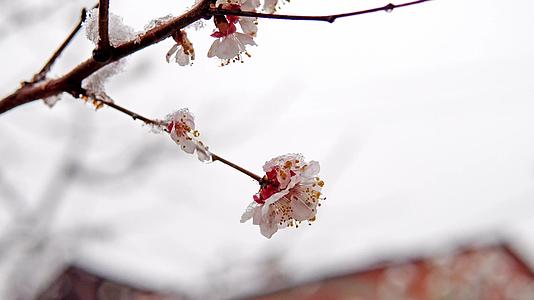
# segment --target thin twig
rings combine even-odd
[[[213,15],[229,15],[264,18],[273,19],[296,20],[321,21],[332,23],[337,19],[352,16],[365,14],[377,12],[382,11],[391,11],[397,8],[419,4],[424,2],[433,1],[431,0],[420,0],[399,4],[394,4],[390,3],[384,6],[370,9],[339,14],[319,16],[306,16],[290,15],[270,14],[254,12],[250,11],[232,10],[218,8],[211,7],[209,12]]]
[[[82,91],[78,91],[78,95],[85,99],[89,98],[93,98],[94,100],[129,116],[136,120],[138,119],[149,125],[162,126],[164,125],[164,122],[156,120],[150,119],[114,103],[111,99],[103,99],[102,97],[98,97],[94,95],[88,95],[85,91],[81,90]],[[236,164],[229,161],[215,154],[211,153],[212,161],[219,161],[235,169],[259,182],[261,184],[263,178],[241,167]]]
[[[235,164],[213,153],[211,153],[212,159],[214,161],[219,161],[247,175],[257,181],[261,184],[262,182],[262,177],[259,176]]]
[[[115,104],[111,98],[107,97],[107,99],[102,98],[95,95],[91,95],[87,94],[83,89],[72,95],[76,97],[80,96],[83,99],[87,100],[88,99],[92,99],[97,102],[97,108],[100,103],[116,110],[133,118],[133,120],[142,120],[145,124],[159,126],[163,125],[163,122],[158,120],[154,120],[143,116],[125,108],[117,104]]]
[[[98,10],[99,8],[98,21],[98,27],[99,37],[96,49],[93,52],[93,58],[100,62],[104,62],[108,61],[111,57],[112,46],[111,46],[109,38],[109,27],[108,29],[109,21],[109,0],[100,0]]]
[[[40,81],[44,79],[46,75],[50,70],[52,66],[60,55],[69,44],[81,28],[82,23],[85,21],[86,15],[86,10],[84,7],[81,12],[81,16],[79,21],[67,37],[60,46],[53,54],[47,62],[39,72],[33,76],[31,83],[35,83]]]
[[[108,26],[109,12],[109,0],[99,0],[99,16],[98,20],[99,24],[98,25],[99,33],[98,48],[102,48],[102,49],[110,47],[109,34]]]
[[[103,102],[105,105],[123,113],[128,115],[134,119],[135,120],[139,119],[140,120],[147,124],[159,126],[163,124],[159,121],[150,119],[131,111],[112,102]]]

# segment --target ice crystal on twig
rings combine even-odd
[[[155,19],[151,20],[148,24],[144,26],[144,30],[145,32],[150,30],[167,22],[173,18],[174,17],[172,14],[168,14],[168,15]]]
[[[90,93],[100,97],[105,95],[104,84],[109,78],[123,71],[125,66],[125,60],[123,59],[105,66],[83,80],[82,87]],[[124,24],[121,17],[110,12],[109,15],[109,37],[111,45],[115,47],[127,42],[136,38],[136,33],[133,28]],[[98,8],[95,8],[88,12],[85,22],[82,25],[85,30],[87,38],[97,45],[99,40],[98,23]]]
[[[44,104],[51,108],[60,100],[61,100],[61,98],[60,94],[56,94],[58,95],[52,95],[54,96],[47,97],[43,99]]]
[[[115,47],[130,41],[134,39],[137,34],[135,30],[131,27],[123,23],[123,19],[119,16],[110,12],[109,15],[109,37],[111,45]],[[98,24],[98,8],[94,8],[87,13],[87,16],[85,21],[82,25],[85,30],[87,38],[92,41],[96,45],[99,39]]]
[[[107,80],[111,77],[123,71],[125,67],[126,63],[126,59],[121,59],[102,68],[91,75],[82,81],[82,87],[90,93],[95,95],[101,97],[105,95],[105,90],[104,85]]]

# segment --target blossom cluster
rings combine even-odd
[[[243,62],[243,55],[250,56],[247,50],[247,46],[256,46],[255,38],[258,30],[258,21],[256,17],[248,17],[228,15],[215,15],[213,18],[216,30],[210,36],[215,38],[207,54],[208,57],[216,57],[220,59],[223,66],[233,62]],[[265,13],[274,13],[280,2],[286,2],[277,0],[264,0],[263,7],[260,0],[216,0],[213,8],[238,11],[257,12],[261,7]],[[176,53],[175,60],[179,65],[183,66],[190,65],[192,60],[194,60],[194,50],[192,44],[188,39],[184,30],[179,30],[172,36],[177,43],[171,47],[166,56],[167,62],[170,62],[170,58]],[[240,31],[238,29],[237,25],[239,25]]]
[[[281,228],[299,226],[304,220],[310,224],[316,219],[317,207],[321,205],[320,201],[325,199],[321,193],[324,183],[318,176],[321,167],[317,161],[306,162],[304,157],[300,154],[288,154],[276,157],[266,162],[263,168],[265,174],[264,178],[257,177],[260,184],[260,188],[257,194],[253,195],[253,200],[248,206],[241,217],[241,224],[252,218],[254,225],[259,225],[261,234],[269,238]],[[200,134],[195,128],[194,118],[188,109],[181,109],[169,115],[162,123],[172,139],[179,145],[184,152],[191,154],[196,153],[200,161],[224,160],[212,153],[208,149],[198,138]]]
[[[252,218],[254,225],[259,225],[261,234],[269,238],[281,228],[297,226],[302,222],[307,220],[310,225],[316,218],[317,207],[320,206],[320,200],[325,199],[321,196],[321,192],[324,182],[317,176],[320,170],[320,164],[316,161],[311,161],[307,163],[302,155],[298,154],[287,154],[272,159],[264,164],[263,169],[266,173],[262,180],[262,182],[259,192],[253,196],[253,200],[242,215],[241,220],[242,223]]]

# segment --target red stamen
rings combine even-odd
[[[167,124],[167,129],[169,133],[171,132],[174,125],[174,122],[171,122]]]

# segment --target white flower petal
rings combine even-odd
[[[319,162],[315,161],[310,161],[306,167],[305,166],[304,171],[302,174],[304,177],[311,178],[317,175],[320,171],[320,166]]]
[[[196,150],[198,159],[203,162],[212,160],[212,156],[210,151],[209,151],[207,146],[203,145],[200,141],[197,141],[196,146]]]
[[[239,42],[243,48],[244,51],[245,45],[251,45],[255,46],[257,45],[251,36],[238,32],[237,32],[233,34],[235,37]]]
[[[259,225],[261,234],[270,239],[274,233],[276,233],[278,229],[278,228],[277,224],[269,223],[263,223]]]
[[[298,221],[302,221],[310,219],[315,213],[315,211],[311,208],[307,206],[302,198],[303,195],[293,195],[291,200],[290,205],[293,211],[293,218]]]
[[[239,43],[239,40],[235,38],[235,33],[223,38],[219,47],[219,51],[217,52],[217,56],[222,59],[232,59],[238,55],[241,51],[241,47]]]
[[[185,53],[183,48],[181,46],[176,55],[176,62],[181,66],[186,66],[190,64],[190,56]]]
[[[271,14],[275,12],[276,10],[276,6],[278,2],[278,0],[265,0],[264,3],[263,9],[266,13]]]
[[[274,203],[286,195],[289,191],[289,189],[286,189],[272,195],[272,196],[265,200],[265,202],[262,208],[262,215],[265,217],[268,213],[270,206],[270,205]]]
[[[168,64],[170,61],[171,56],[177,51],[178,47],[178,45],[176,44],[174,44],[167,53],[166,56],[166,60]]]
[[[183,151],[189,154],[193,154],[196,148],[196,144],[193,140],[185,138],[181,138],[178,144],[180,144]]]
[[[258,29],[256,24],[255,23],[256,18],[248,17],[242,17],[240,18],[239,19],[239,23],[241,27],[243,32],[248,35],[254,37],[256,36]]]
[[[240,222],[243,223],[252,218],[254,214],[255,210],[258,205],[257,203],[253,201],[247,207],[244,213],[242,214]]]
[[[237,38],[236,40],[233,33],[232,35],[215,40],[210,48],[208,52],[208,57],[213,57],[215,56],[221,59],[232,59],[240,53],[240,49]]]
[[[218,55],[215,54],[218,52],[218,48],[219,48],[221,43],[220,39],[216,39],[212,44],[208,52],[208,57],[210,58]]]
[[[246,11],[256,11],[256,7],[257,9],[261,4],[260,0],[246,0],[242,2],[241,6],[241,10]]]
[[[261,212],[262,210],[262,206],[258,205],[257,205],[253,213],[253,225],[258,225],[264,222],[264,219]]]

